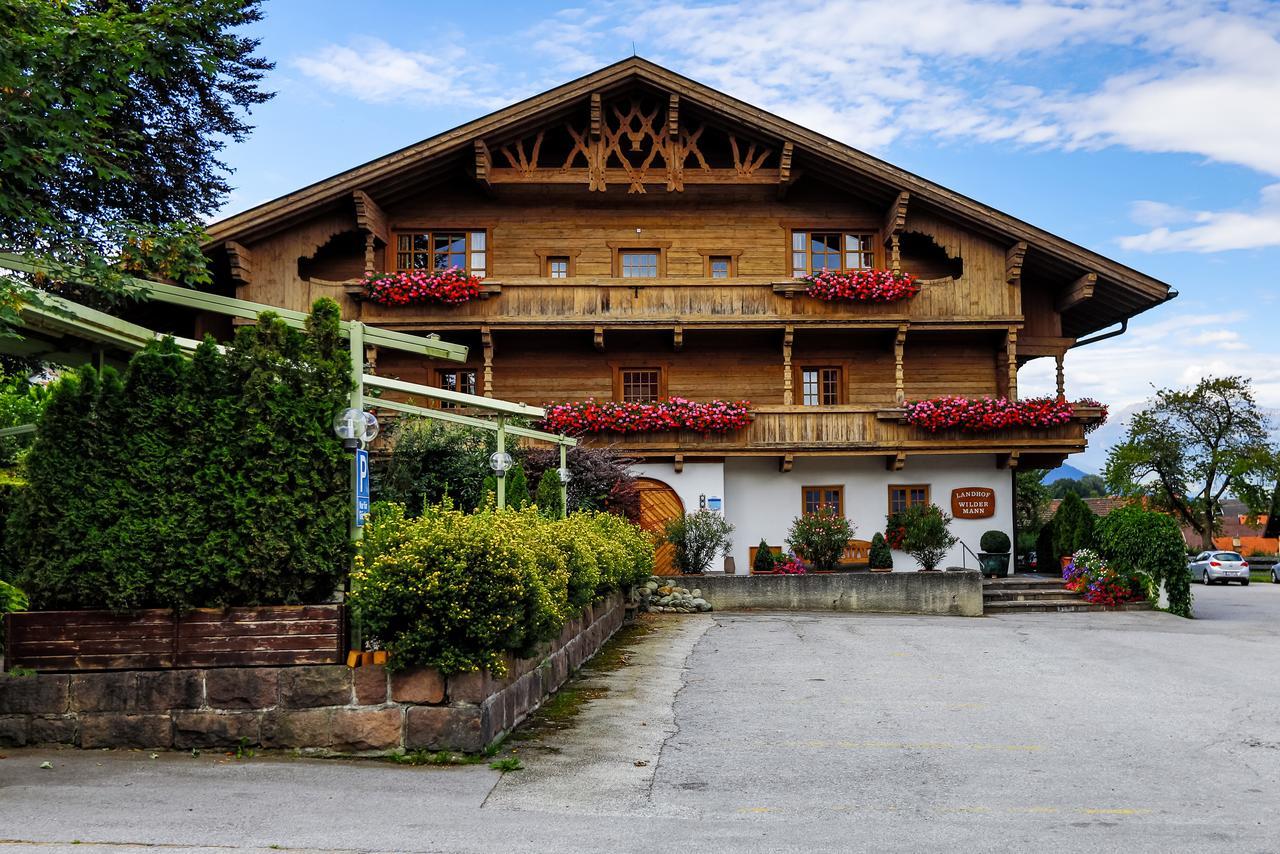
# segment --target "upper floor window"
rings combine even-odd
[[[622,402],[651,403],[657,402],[662,397],[662,368],[644,368],[623,368],[619,370],[618,381],[620,396]]]
[[[866,233],[802,231],[792,231],[792,275],[797,278],[824,270],[843,272],[875,268],[874,235]]]
[[[487,236],[485,231],[440,230],[442,231],[404,232],[396,234],[396,271],[424,270],[437,271],[458,268],[483,279],[487,271]]]
[[[802,513],[811,514],[823,509],[828,509],[838,516],[843,516],[843,486],[802,486]]]
[[[842,379],[842,371],[840,367],[801,367],[801,402],[806,406],[835,405],[841,403]]]
[[[568,278],[570,274],[570,258],[567,256],[548,256],[546,260],[546,275],[550,278]]]
[[[888,489],[888,509],[891,514],[901,512],[912,506],[929,503],[929,485],[890,485]]]
[[[661,254],[661,249],[624,249],[619,251],[619,262],[620,276],[628,278],[655,278],[659,276],[659,266]]]
[[[715,279],[725,279],[733,276],[733,257],[728,255],[718,256],[713,255],[708,257],[708,270],[710,278]]]
[[[476,371],[472,369],[445,369],[438,371],[438,385],[441,389],[474,395],[476,394]],[[456,408],[457,404],[451,401],[440,400],[439,409],[451,409]]]

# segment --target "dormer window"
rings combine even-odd
[[[439,271],[456,268],[483,279],[487,272],[487,235],[485,231],[440,230],[436,231],[401,232],[396,235],[395,271]]]
[[[831,231],[792,231],[792,276],[797,278],[823,271],[847,272],[875,268],[875,246],[874,235],[870,233]]]

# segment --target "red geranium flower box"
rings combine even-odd
[[[551,404],[546,407],[546,415],[540,423],[540,429],[564,434],[657,432],[679,430],[689,430],[705,434],[728,432],[748,426],[753,419],[748,401],[720,401],[698,402],[676,397],[653,403],[619,402],[589,400]]]
[[[452,305],[464,303],[476,298],[481,294],[480,279],[456,267],[439,271],[416,270],[369,276],[364,283],[364,299],[370,302],[386,305],[399,306],[430,303]]]
[[[858,270],[846,272],[824,271],[806,276],[802,279],[810,284],[806,295],[825,301],[849,301],[887,303],[914,297],[921,290],[914,277],[905,273],[882,270]]]

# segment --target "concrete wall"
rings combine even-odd
[[[445,676],[433,669],[421,668],[391,673],[379,665],[351,669],[343,665],[131,671],[16,676],[0,674],[0,745],[64,744],[87,748],[123,747],[193,749],[245,746],[369,754],[420,749],[477,752],[517,725],[603,645],[622,624],[625,613],[623,595],[615,593],[587,608],[534,656],[526,659],[507,658],[507,672],[501,678],[484,671]]]
[[[966,572],[902,573],[843,573],[788,576],[703,576],[696,579],[701,594],[716,611],[749,610],[776,610],[866,612],[960,616],[983,616],[981,575],[975,571]]]

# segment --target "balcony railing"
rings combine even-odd
[[[1051,453],[1072,453],[1085,449],[1084,427],[1098,418],[1100,410],[1077,408],[1076,417],[1067,424],[1045,428],[1010,428],[987,433],[973,433],[956,430],[931,433],[906,423],[901,409],[851,406],[821,407],[766,405],[753,408],[754,420],[747,428],[727,433],[706,435],[687,431],[627,434],[601,434],[585,437],[588,444],[610,444],[639,455],[657,455],[685,452],[759,455],[793,452],[845,454],[944,452],[1006,453],[1016,451]]]

